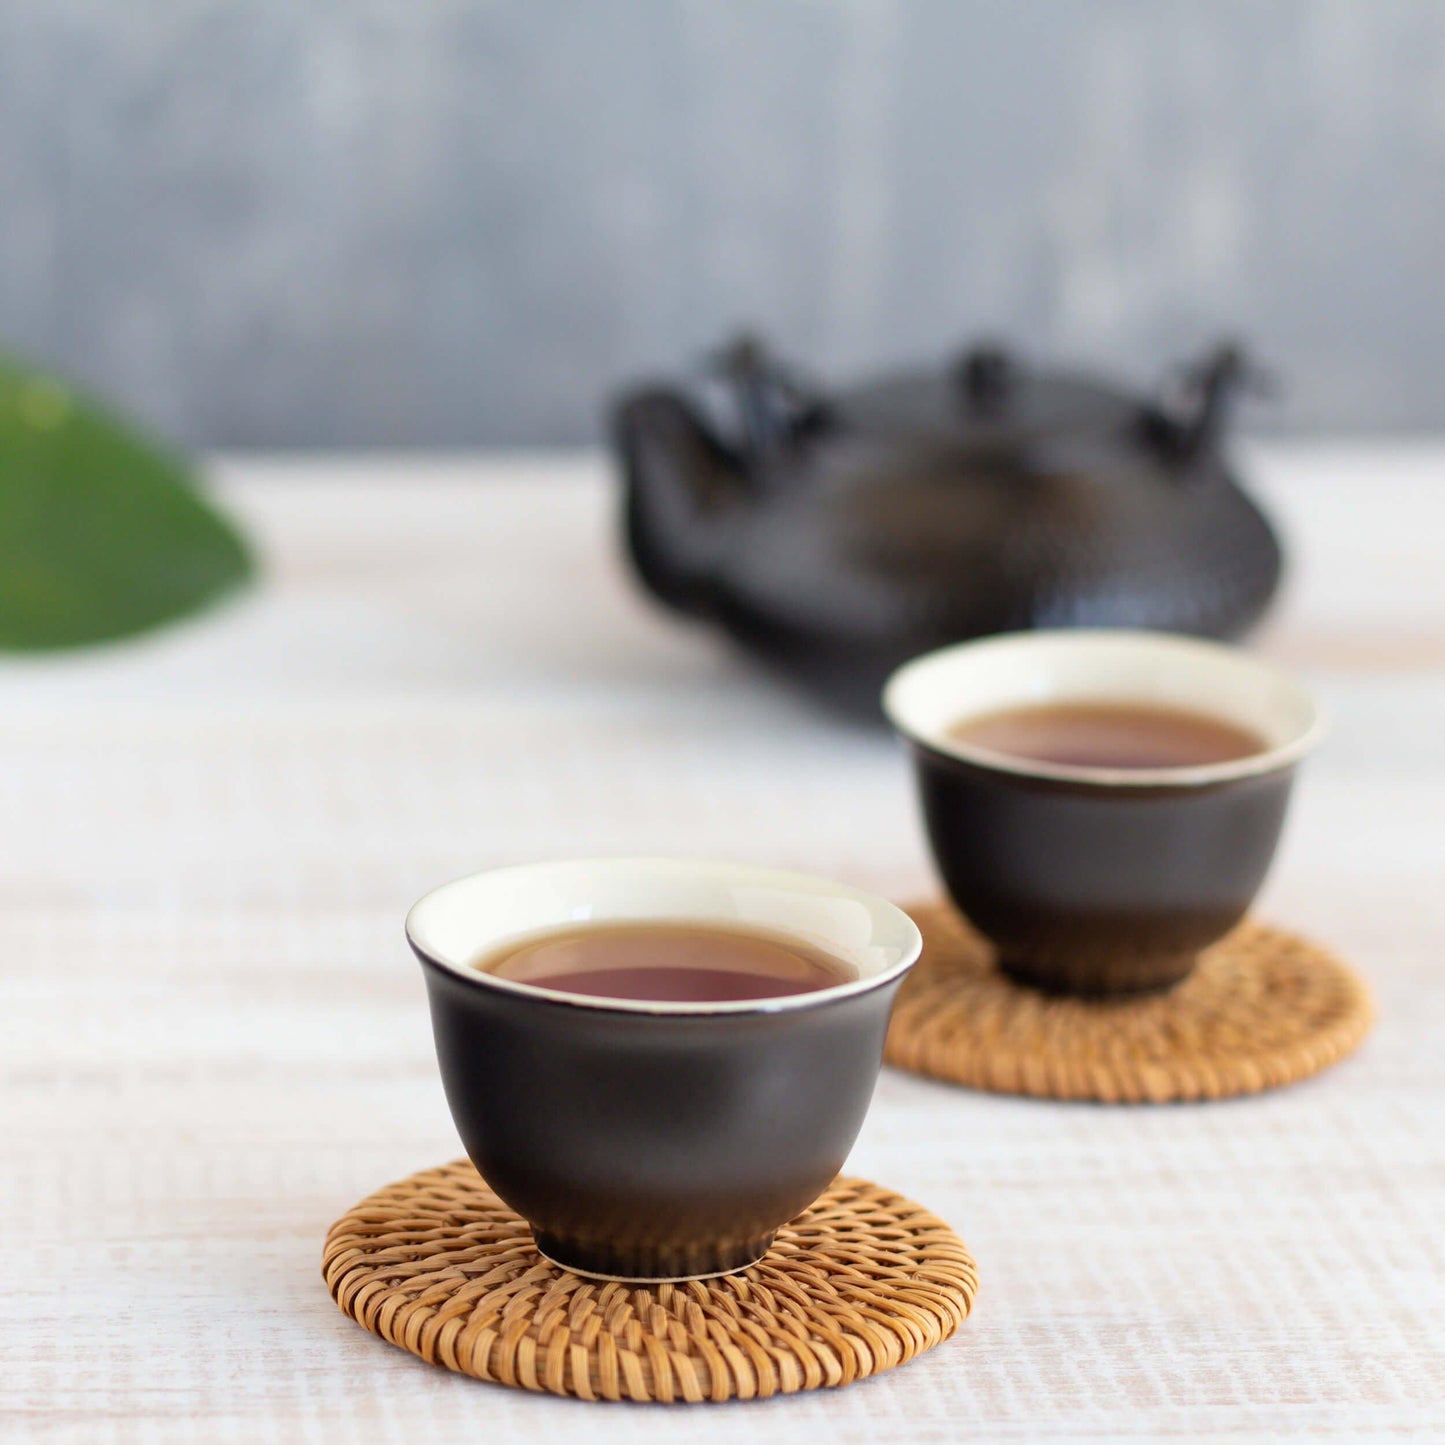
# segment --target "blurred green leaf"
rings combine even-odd
[[[196,492],[193,468],[184,460],[57,379],[0,358],[0,650],[25,651],[76,646],[123,637],[194,612],[241,584],[253,570],[247,549],[237,532]]]

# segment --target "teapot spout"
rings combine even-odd
[[[683,397],[665,389],[652,387],[625,395],[615,407],[612,422],[613,441],[622,467],[625,492],[624,520],[626,540],[636,569],[644,584],[663,602],[682,611],[704,613],[709,610],[719,538],[737,501],[747,492],[745,476],[738,459],[714,437]]]

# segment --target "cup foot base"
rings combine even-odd
[[[997,960],[1000,971],[1015,982],[1048,994],[1101,999],[1138,997],[1167,992],[1189,975],[1197,964],[1197,953],[1169,957],[1131,960],[1109,959],[1087,962],[1074,959],[1060,960],[1018,955],[1001,955]]]
[[[719,1246],[676,1247],[660,1246],[610,1247],[568,1239],[543,1231],[533,1230],[533,1240],[539,1252],[552,1263],[575,1274],[597,1280],[637,1284],[681,1283],[709,1279],[737,1273],[759,1262],[773,1245],[773,1233]]]

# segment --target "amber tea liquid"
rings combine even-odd
[[[705,1003],[766,999],[815,991],[853,980],[858,975],[837,957],[806,942],[740,927],[703,923],[623,922],[579,925],[532,937],[479,958],[473,966],[497,977],[552,990],[623,1000]]]
[[[1058,765],[1118,769],[1148,769],[1190,767],[1238,760],[1267,750],[1265,740],[1252,731],[1214,717],[1189,710],[1145,704],[1080,702],[1025,706],[964,718],[949,728],[946,736],[956,741],[1019,759]]]

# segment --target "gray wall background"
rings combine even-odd
[[[1287,382],[1283,400],[1253,416],[1272,429],[1419,429],[1445,427],[1445,5],[1436,0],[723,0],[399,0],[395,2],[6,0],[0,7],[0,341],[69,370],[189,442],[221,446],[555,444],[597,436],[600,398],[630,375],[681,364],[746,322],[827,378],[953,349],[979,329],[1008,335],[1030,350],[1104,363],[1136,381],[1225,331],[1244,335]]]

